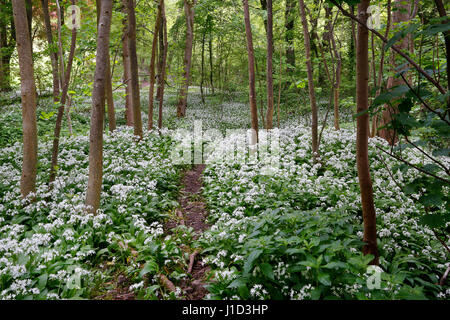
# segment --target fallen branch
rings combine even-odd
[[[159,274],[159,277],[161,281],[163,286],[168,290],[171,292],[175,292],[176,291],[176,287],[175,286],[165,275],[161,274]]]
[[[198,250],[196,250],[190,255],[189,260],[189,264],[188,268],[187,273],[191,273],[194,265],[195,259],[195,258],[198,254],[199,253]]]
[[[183,215],[181,211],[180,210],[176,210],[177,215],[180,220],[180,223],[181,225],[185,225],[185,223]]]
[[[450,271],[450,266],[449,266],[442,277],[439,282],[439,285],[443,286],[448,275]]]

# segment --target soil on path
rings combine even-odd
[[[206,165],[196,165],[193,169],[186,171],[182,179],[182,187],[178,201],[180,205],[179,211],[177,213],[179,219],[167,222],[166,227],[166,232],[180,224],[184,224],[188,227],[192,227],[195,233],[194,239],[197,239],[204,231],[210,227],[206,222],[208,213],[206,207],[206,205],[201,196],[202,180],[202,175]],[[207,293],[205,287],[206,281],[206,277],[209,267],[202,265],[200,256],[201,252],[193,256],[195,257],[191,273],[187,276],[190,277],[181,281],[180,286],[183,291],[186,300],[199,300],[204,298]]]

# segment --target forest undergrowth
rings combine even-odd
[[[312,160],[309,129],[285,113],[280,136],[280,157],[278,171],[273,175],[263,174],[259,162],[219,161],[207,164],[202,174],[203,185],[188,202],[205,202],[209,217],[200,223],[211,226],[198,235],[196,226],[179,223],[165,233],[164,226],[170,221],[179,221],[181,179],[190,166],[172,164],[170,155],[177,142],[173,138],[174,129],[191,128],[194,120],[202,120],[203,129],[216,128],[220,129],[248,127],[248,111],[243,102],[232,102],[211,95],[210,103],[202,104],[198,95],[190,94],[188,117],[179,121],[175,119],[170,94],[166,99],[164,128],[160,135],[155,131],[145,133],[141,142],[135,139],[131,128],[122,125],[113,133],[104,134],[104,171],[100,212],[96,215],[85,213],[84,198],[88,175],[88,114],[82,112],[82,106],[72,112],[72,121],[77,121],[79,130],[69,137],[67,131],[61,140],[57,178],[50,191],[47,184],[50,162],[51,147],[49,130],[53,127],[54,117],[39,114],[39,158],[37,192],[25,199],[20,198],[21,137],[19,132],[3,133],[11,119],[20,119],[19,105],[6,106],[0,116],[3,137],[0,155],[0,299],[188,299],[186,279],[193,279],[187,271],[194,252],[199,250],[194,258],[197,268],[207,266],[204,298],[209,299],[449,299],[450,286],[436,284],[449,265],[445,250],[430,229],[417,223],[425,208],[411,200],[415,193],[406,194],[401,187],[418,176],[415,171],[403,169],[397,161],[376,150],[375,145],[387,146],[380,138],[370,139],[369,150],[379,234],[380,266],[375,271],[382,275],[380,285],[373,289],[367,267],[372,257],[362,255],[362,220],[355,160],[355,134],[348,130],[323,129],[319,161]],[[426,165],[430,161],[412,149],[406,149],[403,156],[412,163]],[[230,145],[244,136],[226,136],[223,145]],[[220,145],[213,153],[220,159],[227,151]],[[450,158],[442,156],[439,160],[448,164]]]

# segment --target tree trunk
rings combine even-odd
[[[69,88],[70,78],[75,51],[76,45],[77,32],[76,28],[72,28],[71,45],[66,69],[63,73],[64,67],[63,63],[61,66],[61,73],[64,74],[64,79],[60,82],[62,82],[62,93],[57,115],[54,132],[54,137],[52,149],[52,153],[49,183],[51,189],[52,187],[51,183],[55,181],[57,169],[59,148],[59,142],[61,129],[68,89]],[[75,0],[72,0],[72,5],[75,5]],[[62,56],[59,60],[63,61]]]
[[[32,17],[33,17],[32,13],[33,9],[33,5],[32,0],[25,0],[26,10],[27,21],[27,25],[29,33],[30,40],[32,53],[33,53],[33,45],[32,26]]]
[[[5,0],[0,0],[0,5],[2,9],[0,12],[0,91],[4,92],[11,90],[10,81],[10,61],[16,45],[16,34],[13,16],[12,11],[12,7],[10,2],[5,2]],[[8,21],[10,26],[10,34],[8,38],[8,27],[7,29]]]
[[[335,81],[333,85],[334,101],[334,124],[335,130],[340,130],[339,121],[339,98],[341,78],[341,74],[342,62],[341,55],[337,47],[335,38],[334,29],[332,25],[330,19],[330,31],[329,35],[331,42],[332,47],[334,54],[334,58],[336,61],[336,65],[334,75],[335,75],[334,79]]]
[[[108,0],[101,0],[101,9],[98,27],[96,63],[96,68],[94,78],[94,86],[92,94],[91,125],[90,132],[89,163],[89,176],[86,197],[86,204],[88,207],[88,211],[95,214],[100,206],[100,199],[102,184],[103,156],[103,113],[102,102],[105,96],[106,78],[107,73],[106,70],[108,66],[107,60],[109,57],[109,46],[110,30],[112,14],[112,1]]]
[[[165,77],[166,73],[167,55],[168,50],[167,31],[167,23],[165,13],[165,9],[164,0],[162,0],[162,9],[161,13],[162,17],[163,42],[163,58],[160,77],[159,80],[159,84],[158,88],[159,90],[159,108],[158,127],[161,131],[162,127],[162,121],[163,115],[162,113],[163,109],[164,95]]]
[[[106,76],[105,74],[106,82],[106,94],[105,92],[107,104],[108,110],[107,108],[108,114],[108,123],[109,131],[112,132],[116,129],[115,109],[113,96],[112,87],[112,80],[111,71],[110,58],[109,55],[107,61]]]
[[[366,243],[363,249],[363,254],[371,254],[375,257],[370,264],[378,265],[378,254],[376,224],[376,217],[373,196],[372,183],[370,173],[368,154],[369,116],[366,112],[357,117],[356,157],[357,163],[358,178],[360,186],[364,228],[364,236],[363,241]],[[365,112],[368,108],[368,86],[369,72],[368,49],[368,30],[358,24],[357,29],[356,71],[356,93],[357,113]],[[368,21],[367,9],[371,0],[362,0],[358,7],[358,16],[361,21]]]
[[[243,4],[245,25],[248,59],[249,86],[249,97],[251,116],[251,128],[254,130],[251,136],[250,147],[257,143],[258,139],[258,121],[256,97],[255,80],[255,62],[253,45],[252,34],[250,19],[250,15],[249,11],[248,0],[243,0]]]
[[[448,30],[443,33],[444,34],[444,38],[446,51],[446,62],[447,68],[446,66],[447,82],[447,90],[450,90],[450,69],[449,65],[450,55],[450,31]],[[442,0],[434,0],[436,6],[440,17],[443,18],[443,17],[447,17],[446,11],[443,3]],[[450,98],[447,98],[447,112],[450,113]],[[444,21],[442,21],[442,24],[446,24],[450,23],[449,19],[448,18]]]
[[[381,50],[381,55],[380,59],[378,77],[376,85],[377,87],[376,95],[375,96],[379,95],[381,91],[381,86],[383,78],[383,74],[385,55],[385,50]],[[391,0],[388,0],[387,5],[387,20],[385,32],[385,38],[387,38],[389,34],[390,27],[391,21]],[[370,135],[371,139],[372,138],[377,134],[378,116],[378,115],[379,114],[375,113],[372,118],[372,127]]]
[[[149,94],[149,100],[148,123],[148,130],[152,130],[153,126],[153,120],[154,98],[155,72],[155,68],[156,50],[158,43],[159,31],[161,23],[161,14],[162,0],[160,0],[158,6],[157,16],[156,18],[153,37],[151,57],[149,75],[150,73]]]
[[[212,91],[212,94],[214,94],[215,88],[214,90],[213,75],[213,52],[212,43],[213,45],[212,36],[212,25],[211,27],[209,37],[209,55],[210,73],[210,83]]]
[[[134,130],[134,135],[142,139],[143,134],[142,125],[141,113],[140,98],[140,88],[138,70],[138,63],[136,49],[136,21],[134,4],[134,0],[127,0],[128,24],[128,45],[130,60],[131,91],[132,101],[133,116]]]
[[[267,0],[267,69],[266,73],[267,85],[267,104],[266,127],[268,129],[273,129],[273,111],[274,107],[273,86],[273,25],[272,4],[272,0]]]
[[[200,88],[202,103],[205,103],[203,86],[204,84],[204,63],[205,57],[204,53],[205,49],[206,28],[206,26],[205,25],[202,37],[201,59],[201,77]]]
[[[305,46],[305,51],[307,71],[308,81],[309,95],[312,114],[312,153],[314,158],[317,158],[318,154],[318,114],[315,94],[314,90],[314,86],[313,73],[311,61],[311,55],[310,38],[309,34],[305,8],[304,2],[303,0],[299,0],[300,13],[303,27],[304,42]]]
[[[177,117],[184,117],[186,114],[187,101],[187,97],[190,79],[191,64],[192,56],[192,52],[194,32],[194,10],[193,8],[198,0],[184,0],[184,9],[185,11],[187,28],[186,33],[186,43],[184,57],[184,69],[182,82],[181,87],[179,93],[179,98],[177,110]]]
[[[22,114],[23,126],[23,159],[21,181],[20,183],[22,196],[25,197],[36,190],[37,156],[37,132],[36,109],[36,89],[34,77],[31,44],[27,21],[26,7],[24,1],[20,0],[13,0],[12,3],[19,61],[21,85]]]
[[[134,126],[132,101],[131,84],[130,62],[129,51],[129,40],[128,31],[127,8],[127,0],[122,1],[123,8],[123,12],[125,16],[122,22],[123,24],[122,49],[123,68],[124,70],[123,77],[123,81],[125,85],[125,95],[126,93],[125,102],[125,118],[127,126]]]
[[[59,102],[59,97],[60,91],[58,75],[59,74],[58,69],[58,61],[57,52],[55,44],[53,40],[53,35],[51,27],[49,11],[48,6],[48,0],[41,0],[41,3],[43,11],[43,16],[48,44],[49,48],[49,52],[51,63],[52,68],[53,84],[53,96],[54,102]]]
[[[292,76],[295,69],[295,61],[294,38],[294,27],[295,11],[294,11],[296,4],[295,0],[286,0],[285,17],[285,26],[286,32],[285,30],[286,52],[286,61],[288,65],[287,72],[288,78]]]
[[[410,18],[410,4],[406,3],[402,0],[395,0],[393,5],[395,9],[392,14],[392,21],[394,30],[400,27],[399,23],[408,21]],[[383,128],[378,131],[379,136],[385,139],[390,145],[394,145],[398,139],[396,132],[394,130],[390,129]],[[396,112],[396,106],[385,105],[382,113],[381,126],[385,125],[392,121],[392,117]],[[410,42],[410,35],[406,35],[396,46],[403,51],[408,51],[409,46]],[[387,84],[388,89],[396,86],[404,84],[402,78],[393,77],[389,77]],[[391,64],[392,67],[395,68],[396,64],[394,55],[392,55]]]

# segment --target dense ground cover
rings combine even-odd
[[[203,248],[200,258],[212,268],[208,298],[293,299],[344,298],[349,299],[450,298],[450,286],[439,287],[436,283],[449,264],[445,251],[429,229],[417,222],[424,213],[423,208],[402,191],[405,184],[418,176],[413,170],[402,171],[397,162],[376,150],[374,144],[386,146],[381,139],[370,140],[370,155],[378,222],[381,276],[380,289],[369,289],[367,265],[370,258],[362,256],[362,221],[355,160],[355,135],[346,130],[336,131],[326,128],[323,133],[318,164],[313,162],[310,149],[310,130],[306,127],[308,119],[282,112],[282,129],[280,133],[280,170],[273,176],[262,174],[259,163],[220,162],[208,164],[204,174],[204,196],[210,210],[211,229],[194,242],[191,229],[181,226],[168,235],[162,231],[164,222],[174,216],[181,172],[186,166],[172,165],[170,156],[175,144],[172,133],[179,128],[191,129],[194,120],[202,120],[203,129],[217,128],[223,130],[249,127],[248,107],[237,95],[234,102],[226,101],[231,95],[207,96],[204,105],[197,93],[190,96],[187,119],[176,120],[175,99],[169,93],[165,100],[163,135],[148,132],[140,143],[135,143],[131,128],[120,126],[114,134],[105,133],[104,172],[101,212],[95,216],[85,214],[83,204],[87,180],[89,115],[85,104],[73,107],[71,116],[75,130],[71,138],[65,130],[61,142],[57,180],[50,192],[47,187],[52,131],[55,116],[44,117],[52,110],[51,102],[41,100],[39,112],[39,169],[36,201],[20,200],[21,130],[10,122],[20,120],[20,110],[17,105],[2,108],[0,118],[2,149],[0,153],[0,299],[115,298],[107,293],[115,286],[119,275],[126,279],[127,289],[135,298],[152,299],[183,298],[183,292],[168,293],[157,277],[164,274],[178,286],[185,273],[189,253],[195,248]],[[408,148],[403,155],[413,163],[424,165],[430,161]],[[214,154],[221,155],[240,135],[233,135],[218,146]],[[120,100],[117,104],[118,118],[124,117]],[[319,118],[325,119],[325,108]],[[448,163],[448,157],[439,158]],[[351,121],[343,126],[352,127]]]
[[[170,264],[176,264],[184,261],[181,253],[171,237],[164,238],[162,221],[176,204],[176,193],[178,188],[179,168],[171,165],[168,156],[172,142],[167,135],[146,134],[143,140],[136,144],[130,129],[121,127],[114,134],[106,135],[104,147],[104,173],[101,212],[96,215],[86,214],[84,208],[84,194],[86,189],[89,139],[87,135],[62,139],[57,180],[50,192],[46,183],[49,170],[50,143],[41,143],[39,150],[39,162],[38,185],[35,201],[21,200],[19,187],[21,158],[21,146],[19,142],[0,151],[0,299],[34,299],[92,297],[110,277],[113,272],[123,272],[136,290],[143,287],[144,273],[140,270],[146,261],[158,266],[170,268]],[[159,286],[152,278],[146,278],[147,283],[152,285],[141,294],[149,298],[158,296]],[[81,281],[68,288],[67,283],[76,279],[79,274]]]
[[[415,203],[399,188],[418,175],[412,171],[403,172],[397,168],[399,164],[374,148],[375,143],[387,147],[381,139],[370,139],[370,154],[379,237],[381,282],[379,289],[368,289],[367,279],[374,273],[367,271],[367,265],[371,258],[362,256],[362,221],[355,158],[355,135],[345,130],[337,131],[325,129],[322,140],[320,161],[316,163],[312,160],[310,144],[310,130],[303,127],[292,127],[280,131],[281,158],[279,172],[273,176],[261,175],[259,163],[220,162],[207,167],[205,174],[205,196],[211,209],[210,218],[214,224],[201,240],[209,255],[204,262],[214,266],[216,282],[210,286],[211,298],[265,299],[269,298],[314,299],[323,298],[327,299],[340,298],[351,299],[450,298],[450,287],[437,286],[438,278],[448,267],[445,250],[435,238],[431,230],[418,223],[418,217],[424,214],[423,207]],[[405,156],[414,164],[425,164],[429,162],[420,154],[409,149]],[[391,179],[390,174],[394,177],[399,186]]]

